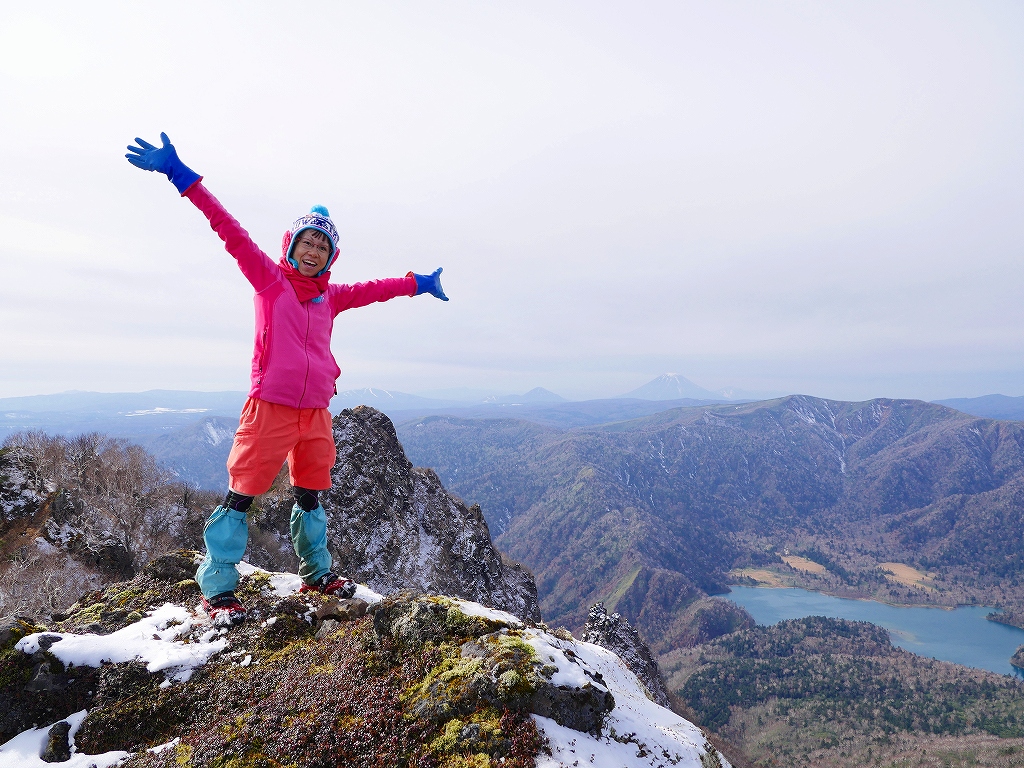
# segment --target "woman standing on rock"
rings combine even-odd
[[[440,268],[429,275],[414,274],[350,285],[329,284],[330,268],[338,256],[338,233],[325,207],[317,206],[296,220],[284,235],[281,259],[275,264],[201,183],[202,178],[181,162],[165,133],[159,148],[138,138],[125,157],[136,167],[165,174],[180,193],[203,212],[255,291],[256,328],[250,390],[228,460],[229,489],[223,503],[215,509],[205,525],[204,538],[207,552],[195,576],[203,594],[203,606],[215,624],[232,625],[244,621],[245,609],[233,593],[239,577],[236,567],[245,552],[248,539],[247,511],[256,495],[267,492],[286,458],[296,501],[290,519],[291,538],[300,562],[303,590],[349,597],[355,592],[354,582],[331,572],[332,560],[327,548],[326,516],[317,494],[329,488],[336,453],[328,408],[340,370],[329,348],[334,319],[342,311],[398,297],[428,293],[447,302],[439,280]]]

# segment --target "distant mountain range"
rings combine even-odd
[[[59,394],[0,399],[0,439],[14,432],[35,429],[58,435],[96,431],[137,441],[154,452],[163,465],[180,477],[205,489],[222,490],[228,480],[224,465],[246,392],[206,392],[153,390],[139,393],[68,392]],[[481,390],[458,389],[434,392],[428,397],[376,388],[342,391],[331,401],[332,412],[365,404],[379,409],[399,424],[434,415],[448,415],[469,419],[514,418],[558,429],[589,427],[646,417],[673,408],[691,408],[726,402],[743,402],[740,391],[714,393],[677,374],[664,374],[617,399],[570,401],[540,386],[520,395],[494,395]],[[974,416],[1024,421],[1024,397],[991,396],[951,399],[936,402]]]
[[[1024,420],[1024,397],[1014,397],[996,394],[971,398],[958,398],[933,401],[935,402],[971,415],[989,418],[1009,420]]]
[[[162,433],[191,424],[204,417],[215,416],[237,419],[247,395],[243,392],[205,392],[162,390],[134,393],[103,393],[74,391],[57,394],[0,399],[0,439],[17,431],[40,430],[52,434],[77,434],[95,431],[117,436],[134,438]]]
[[[247,393],[238,391],[211,392],[153,390],[136,393],[102,393],[74,391],[56,394],[0,399],[0,440],[16,432],[38,430],[53,434],[72,435],[95,431],[132,440],[151,448],[179,477],[216,491],[226,484],[226,470],[221,467],[231,444],[223,445],[209,437],[231,427],[232,434]],[[648,415],[668,407],[706,404],[720,399],[667,399],[655,397],[581,401],[570,401],[540,386],[522,394],[497,395],[480,390],[459,389],[436,392],[436,398],[377,388],[346,390],[333,397],[330,407],[333,413],[364,404],[379,409],[398,422],[433,414],[452,414],[467,418],[504,417],[514,412],[517,417],[540,423],[569,427],[596,424]]]
[[[76,434],[96,430],[113,436],[139,438],[190,426],[207,416],[237,419],[248,394],[240,391],[207,392],[167,390],[151,390],[146,392],[112,393],[73,391],[55,394],[7,398],[0,398],[0,438],[17,431],[40,430],[53,434]],[[333,413],[362,404],[369,405],[388,414],[398,412],[406,416],[463,408],[552,404],[569,402],[557,394],[539,387],[521,395],[497,395],[485,393],[466,399],[440,399],[376,388],[366,388],[341,392],[333,398],[330,407]]]
[[[116,436],[132,437],[159,434],[188,425],[204,417],[237,418],[247,394],[240,391],[205,392],[166,390],[150,390],[145,392],[109,393],[75,391],[46,395],[0,398],[0,439],[13,432],[38,429],[51,433],[68,434],[97,431]],[[571,401],[540,386],[522,394],[499,394],[491,391],[462,388],[439,390],[421,395],[376,388],[346,390],[333,397],[330,407],[334,413],[363,404],[372,406],[394,417],[408,419],[416,416],[462,409],[460,415],[485,415],[480,407],[541,407],[571,405],[569,412],[593,412],[595,407],[586,403],[615,403],[625,400],[683,403],[679,401],[709,402],[758,399],[754,394],[740,391],[711,392],[676,374],[663,374],[637,390],[617,398],[594,401]],[[554,418],[556,422],[594,423],[606,419],[602,414],[583,417]],[[651,412],[647,407],[637,406],[621,415],[627,418]],[[604,406],[596,406],[603,414]]]
[[[525,404],[548,403],[556,403],[567,402],[566,399],[548,390],[541,387],[537,387],[521,395],[510,395],[490,397],[486,398],[484,402],[504,404]]]
[[[376,397],[363,396],[352,398],[385,412],[397,423],[412,421],[432,415],[442,414],[471,419],[515,418],[534,423],[561,428],[568,428],[622,421],[656,413],[671,407],[693,407],[708,404],[708,401],[692,400],[661,401],[626,400],[563,401],[531,404],[497,403],[439,408],[412,408],[413,402],[396,396],[393,400],[381,390],[373,390]],[[204,416],[181,425],[152,432],[130,434],[130,439],[143,445],[153,452],[163,466],[169,469],[179,478],[207,490],[223,490],[227,484],[226,460],[231,446],[231,439],[224,439],[223,435],[233,436],[239,419],[235,416]],[[103,430],[93,425],[94,429],[124,436],[113,429]],[[121,422],[115,417],[109,422],[116,428]]]
[[[428,411],[452,408],[462,408],[486,404],[499,405],[516,405],[567,402],[566,399],[544,388],[537,387],[524,394],[497,395],[476,393],[479,396],[470,396],[470,391],[466,391],[466,399],[461,399],[428,397],[377,388],[367,388],[345,391],[337,394],[332,400],[330,405],[332,412],[337,412],[344,408],[351,408],[361,405],[369,405],[386,413],[393,411]]]
[[[209,416],[185,426],[161,434],[137,436],[136,441],[152,452],[161,465],[172,472],[176,478],[204,490],[225,491],[228,485],[226,462],[238,424],[238,417]]]
[[[673,641],[681,608],[700,594],[724,591],[729,569],[779,564],[788,547],[800,545],[804,555],[829,569],[838,583],[869,590],[888,587],[877,569],[878,562],[897,562],[951,576],[944,589],[969,583],[976,587],[975,598],[997,583],[1008,605],[1024,600],[1015,590],[1024,571],[1024,424],[978,418],[923,401],[879,399],[857,404],[793,395],[765,402],[670,409],[629,421],[566,430],[515,419],[465,419],[437,415],[398,424],[399,435],[412,462],[436,470],[446,485],[471,503],[479,503],[502,549],[534,571],[546,620],[579,627],[590,604],[600,600],[635,624],[649,640]]]

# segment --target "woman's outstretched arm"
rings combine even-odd
[[[126,158],[134,165],[144,170],[159,172],[167,176],[182,197],[186,197],[206,216],[212,228],[224,242],[226,250],[234,257],[240,269],[256,291],[260,292],[279,282],[279,271],[266,254],[253,242],[244,228],[232,217],[215,197],[203,185],[201,176],[183,164],[166,134],[161,132],[162,147],[157,147],[139,138],[134,139],[139,146],[129,146]]]

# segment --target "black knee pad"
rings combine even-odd
[[[254,497],[241,494],[229,490],[222,504],[223,507],[245,513],[252,504]]]
[[[319,491],[297,487],[293,487],[293,492],[296,502],[300,508],[307,512],[311,511],[319,506]]]

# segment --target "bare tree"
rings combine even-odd
[[[87,573],[71,564],[66,553],[56,550],[44,552],[18,552],[0,575],[0,616],[21,616],[35,620],[46,620],[56,612],[64,610],[78,598],[90,580]]]
[[[8,449],[20,450],[30,456],[33,469],[31,485],[48,494],[53,510],[47,531],[58,544],[90,553],[94,562],[109,562],[114,543],[129,557],[131,571],[163,552],[181,546],[182,536],[191,540],[199,505],[208,502],[205,493],[176,482],[145,449],[126,440],[111,438],[95,432],[72,437],[50,436],[40,432],[26,432],[11,436],[4,442]]]

